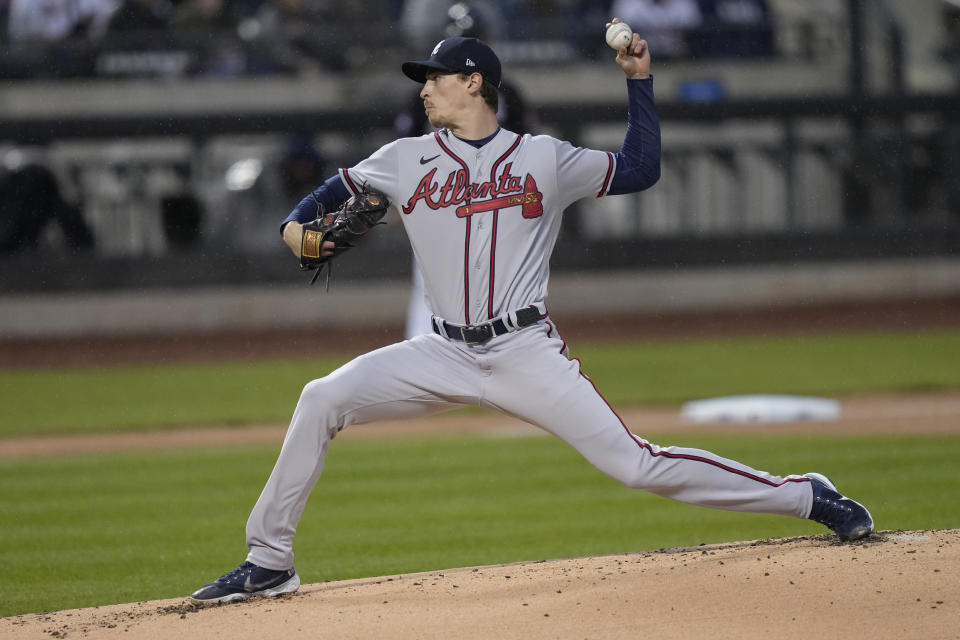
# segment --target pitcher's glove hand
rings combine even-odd
[[[323,269],[324,265],[328,265],[328,285],[329,283],[329,262],[351,248],[375,226],[379,224],[385,224],[381,221],[389,206],[389,201],[384,195],[371,189],[365,189],[360,193],[353,196],[336,212],[328,214],[319,213],[317,219],[302,225],[300,268],[304,270],[317,270],[310,284],[315,282]],[[324,242],[332,242],[334,246],[332,255],[324,255]]]

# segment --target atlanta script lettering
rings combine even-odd
[[[442,186],[436,178],[437,168],[432,169],[421,179],[412,196],[402,208],[403,214],[409,214],[421,200],[432,210],[464,204],[457,209],[457,217],[464,217],[475,213],[513,206],[523,206],[523,217],[535,217],[542,215],[541,194],[538,190],[535,180],[528,174],[522,179],[509,173],[513,163],[508,163],[497,180],[479,183],[467,183],[466,171],[462,169],[449,173]]]

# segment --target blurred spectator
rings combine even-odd
[[[951,69],[957,82],[960,83],[960,0],[942,0],[941,10],[944,38],[940,53]]]
[[[450,0],[405,0],[401,13],[401,27],[406,43],[415,50],[428,50],[435,44],[446,37],[457,35],[456,30],[473,28],[470,23],[475,22],[481,24],[485,37],[481,39],[489,42],[501,38],[504,32],[502,15],[496,3],[489,0],[476,0],[470,3],[468,15],[461,20],[462,24],[459,28],[451,19],[449,13],[451,6]]]
[[[183,0],[174,8],[170,22],[174,27],[192,29],[199,28],[222,29],[232,29],[236,24],[239,17],[229,0]]]
[[[23,162],[18,151],[8,152],[4,163],[0,165],[0,200],[3,204],[3,215],[0,219],[0,251],[9,252],[39,248],[51,237],[46,233],[51,222],[55,222],[63,244],[72,250],[93,249],[94,238],[83,217],[79,208],[65,201],[56,178],[48,168],[38,163]]]
[[[230,7],[230,12],[239,17],[249,17],[256,13],[268,0],[226,0]],[[187,0],[180,0],[181,5]]]
[[[683,57],[689,55],[687,36],[690,30],[698,28],[701,24],[702,18],[697,0],[613,0],[610,12],[612,17],[618,17],[648,42],[652,56],[659,59]]]
[[[197,55],[191,68],[192,73],[201,75],[234,76],[247,72],[247,57],[237,35],[237,25],[250,8],[225,0],[184,0],[175,8],[170,21],[171,28],[175,30],[178,43],[185,45]]]
[[[774,55],[775,49],[774,43],[773,20],[767,0],[699,0],[699,5],[703,20],[702,27],[693,33],[689,41],[692,54],[697,57],[715,57],[719,58],[740,57],[758,57]]]
[[[289,139],[279,166],[280,177],[287,206],[293,208],[303,198],[303,194],[313,191],[327,176],[327,160],[317,148],[309,135],[292,135]]]
[[[122,0],[121,4],[113,14],[108,24],[107,31],[111,34],[122,32],[161,31],[166,29],[169,25],[174,5],[168,0]]]
[[[0,43],[6,42],[8,35],[8,20],[10,9],[10,4],[11,0],[0,0]]]
[[[122,0],[121,4],[110,20],[95,63],[96,71],[99,75],[120,76],[181,76],[188,68],[194,56],[191,52],[178,50],[173,41],[173,35],[169,27],[174,6],[170,0]]]
[[[0,62],[0,74],[4,77],[70,77],[90,75],[93,67],[93,53],[119,0],[3,0],[8,2],[8,20],[4,24],[9,46],[5,47]]]
[[[954,113],[952,119],[948,121],[943,139],[944,156],[943,173],[945,179],[946,201],[947,207],[954,217],[960,218],[960,114]],[[941,10],[944,38],[941,50],[941,56],[949,65],[958,86],[960,86],[960,0],[942,0]]]
[[[502,28],[496,39],[511,41],[515,52],[512,57],[517,61],[526,60],[555,63],[565,59],[606,57],[610,51],[602,36],[605,23],[613,16],[610,12],[611,0],[497,0],[496,4],[502,20]]]
[[[399,21],[401,16],[404,2],[404,0],[381,0],[381,6],[384,12],[384,15],[388,18],[391,23],[395,23]]]
[[[96,39],[103,35],[110,17],[117,8],[120,0],[9,0],[9,13],[7,23],[7,31],[11,42],[54,42],[73,37]]]
[[[337,70],[345,68],[346,64],[344,53],[339,46],[331,46],[332,35],[336,35],[339,22],[349,15],[355,14],[362,3],[341,3],[334,0],[265,0],[260,9],[240,24],[240,37],[247,41],[254,72],[296,72],[311,62],[318,62],[326,68]]]

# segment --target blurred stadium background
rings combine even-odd
[[[415,89],[399,72],[400,60],[422,57],[444,33],[480,23],[505,63],[505,74],[534,113],[534,128],[585,146],[618,149],[625,123],[623,78],[602,38],[604,21],[618,14],[651,41],[663,138],[663,178],[649,193],[582,203],[568,212],[554,259],[553,312],[602,315],[908,300],[956,300],[960,295],[960,4],[957,0],[691,0],[680,1],[492,0],[456,4],[443,0],[0,0],[0,340],[330,326],[402,327],[409,288],[410,253],[396,220],[338,263],[330,293],[308,288],[278,234],[278,224],[300,198],[339,167],[350,166],[396,136]],[[687,21],[669,24],[664,5],[687,5]]]

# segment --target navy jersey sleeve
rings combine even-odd
[[[328,179],[319,187],[305,197],[286,218],[281,225],[281,233],[287,222],[296,221],[302,224],[316,219],[319,206],[326,212],[337,211],[343,203],[347,201],[351,194],[337,173]]]
[[[660,159],[661,141],[659,121],[654,102],[653,89],[653,77],[645,79],[628,79],[628,115],[627,130],[621,149],[616,155],[616,168],[608,194],[612,195],[636,192],[648,188],[657,182],[660,176]]]

